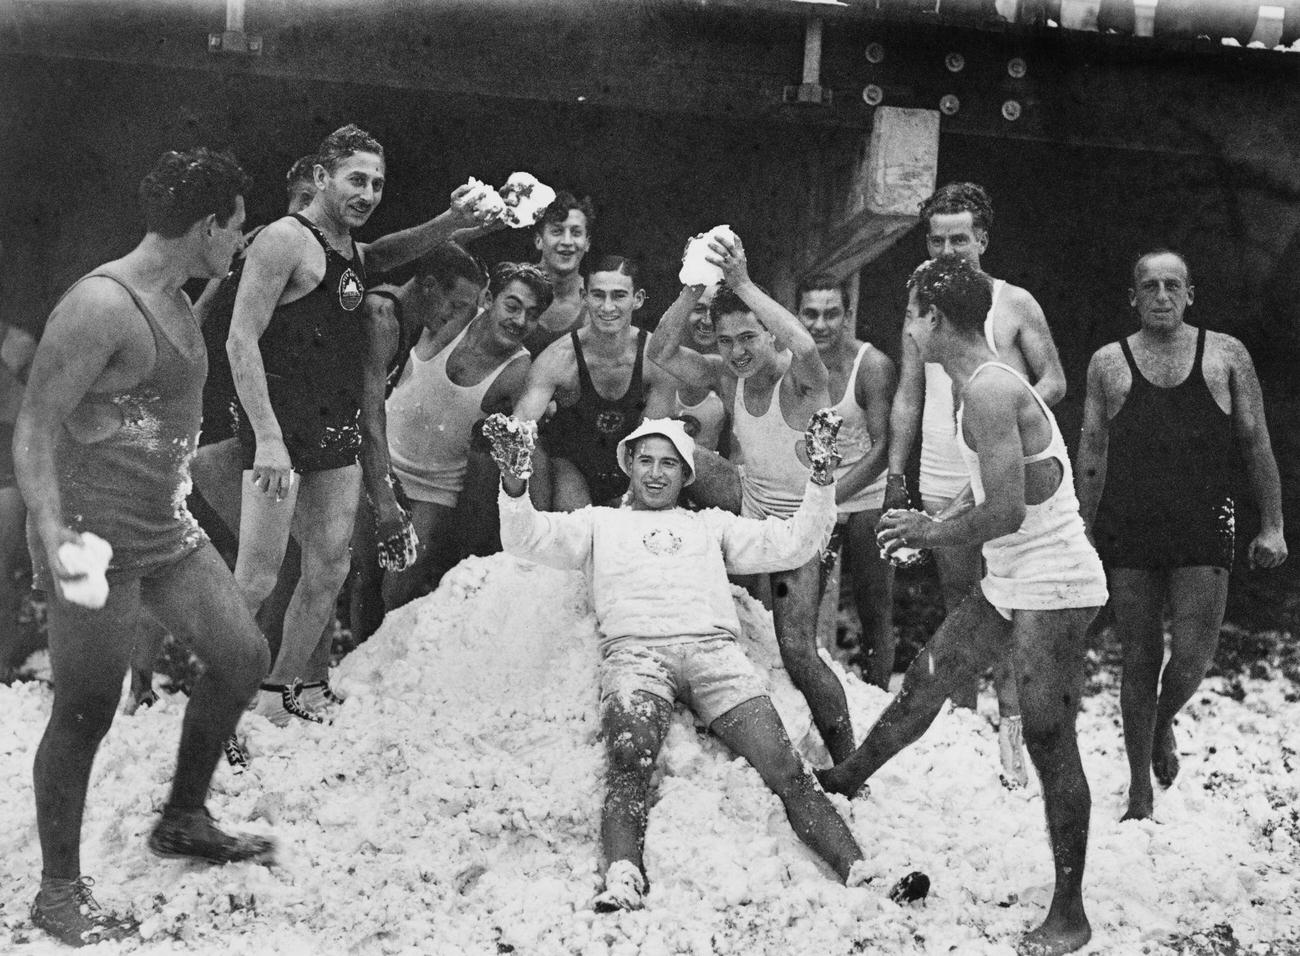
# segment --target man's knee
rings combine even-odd
[[[351,570],[351,554],[345,542],[342,548],[313,549],[304,553],[303,564],[303,574],[298,586],[306,589],[310,593],[338,593]]]
[[[641,734],[624,729],[608,735],[606,745],[608,768],[611,773],[622,775],[634,775],[648,778],[653,771],[655,760],[655,744],[648,734]]]
[[[1074,728],[1073,721],[1069,719],[1064,707],[1051,714],[1030,713],[1026,710],[1022,700],[1022,725],[1024,742],[1032,755],[1037,754],[1041,755],[1050,754],[1063,744],[1074,741]]]
[[[61,697],[57,694],[51,713],[51,723],[55,725],[65,734],[70,734],[83,741],[96,744],[105,736],[113,722],[120,696],[106,689],[99,692],[84,690]]]
[[[280,575],[280,566],[264,559],[264,555],[250,555],[244,560],[237,561],[234,576],[239,591],[255,605],[260,605],[274,590]]]

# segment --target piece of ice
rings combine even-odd
[[[91,532],[83,532],[80,542],[66,542],[58,548],[58,557],[65,569],[74,574],[85,576],[76,580],[60,582],[60,588],[65,599],[73,603],[92,609],[102,608],[106,602],[109,589],[105,574],[113,553],[111,544]]]
[[[554,189],[538,180],[535,176],[526,172],[513,172],[499,191],[505,207],[501,219],[512,228],[522,228],[534,225],[548,206],[556,200],[556,193]]]
[[[703,285],[707,288],[718,285],[723,279],[722,269],[707,261],[706,257],[713,254],[709,246],[710,239],[722,237],[734,242],[737,238],[730,226],[723,224],[715,227],[707,232],[696,235],[688,242],[684,252],[679,278],[683,285]]]

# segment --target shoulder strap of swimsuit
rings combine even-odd
[[[317,225],[300,213],[292,213],[292,217],[306,227],[317,240],[326,252],[327,254],[331,252],[338,253],[330,244],[327,239]]]
[[[109,270],[100,268],[79,279],[78,283],[89,278],[106,278],[115,283],[125,290],[136,307],[141,313],[150,329],[155,341],[155,349],[159,348],[159,339],[164,340],[171,346],[173,350],[182,355],[186,354],[161,325],[135,289],[120,276]],[[191,319],[193,314],[191,310]]]
[[[990,350],[996,355],[998,354],[994,329],[994,315],[1000,295],[1006,284],[1005,280],[994,278],[992,286],[991,302],[984,325],[985,337]]]
[[[637,344],[637,349],[635,361],[631,379],[629,385],[629,391],[638,386],[642,380],[644,360],[644,356],[646,349],[647,334],[646,330],[642,329],[638,331]]]
[[[578,369],[580,391],[595,391],[584,356],[577,329],[569,333],[572,342]]]
[[[1057,449],[1060,433],[1054,417],[1042,396],[1036,391],[1024,376],[1008,365],[998,362],[986,362],[979,366],[971,375],[967,385],[985,368],[994,367],[1006,370],[1030,392],[1046,418],[1051,433],[1047,446],[1039,452],[1023,456],[1023,464],[1030,464],[1051,458],[1063,457],[1063,452]]]
[[[1193,367],[1193,374],[1200,375],[1203,380],[1202,366],[1204,354],[1204,348],[1207,336],[1206,328],[1203,326],[1199,328]]]
[[[1127,341],[1127,336],[1118,340],[1123,354],[1130,369],[1134,382],[1140,381],[1145,381],[1145,376],[1143,376],[1136,364],[1133,354]]]

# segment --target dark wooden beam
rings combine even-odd
[[[1221,47],[1189,40],[1169,42],[1016,26],[997,31],[914,18],[902,23],[878,16],[859,3],[845,8],[767,0],[753,7],[731,0],[618,0],[504,4],[446,0],[395,0],[364,5],[309,3],[305,0],[248,0],[246,29],[263,39],[261,56],[211,55],[207,36],[224,28],[224,3],[89,2],[0,0],[0,56],[79,59],[171,70],[394,87],[491,102],[588,104],[599,107],[853,131],[868,129],[873,111],[862,99],[867,85],[879,87],[885,105],[937,109],[945,96],[954,96],[959,108],[943,120],[943,134],[1227,157],[1235,161],[1300,166],[1291,118],[1300,114],[1300,55]],[[834,94],[829,105],[784,104],[783,91],[800,80],[805,20],[814,13],[824,19],[821,85]],[[864,56],[868,43],[881,43],[886,59],[874,64]],[[1018,56],[1028,66],[1024,77],[1011,77],[1006,64]],[[964,57],[961,71],[948,70],[944,58],[955,51]]]

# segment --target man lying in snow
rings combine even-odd
[[[642,863],[650,778],[677,699],[687,704],[727,746],[748,760],[783,803],[795,832],[851,886],[863,882],[862,852],[848,828],[793,749],[759,674],[735,642],[741,630],[726,575],[771,572],[802,566],[825,545],[835,521],[834,470],[839,459],[834,440],[839,418],[826,409],[814,415],[804,439],[813,468],[801,507],[791,518],[746,519],[718,510],[693,512],[677,507],[682,488],[694,479],[694,444],[681,423],[670,419],[647,420],[618,444],[618,463],[631,479],[628,508],[593,507],[566,514],[536,512],[525,493],[535,424],[494,414],[484,428],[502,471],[501,536],[505,551],[555,568],[588,570],[601,639],[602,728],[608,755],[607,790],[602,819],[602,843],[607,865],[604,891],[594,900],[597,911],[640,908],[647,888]]]

